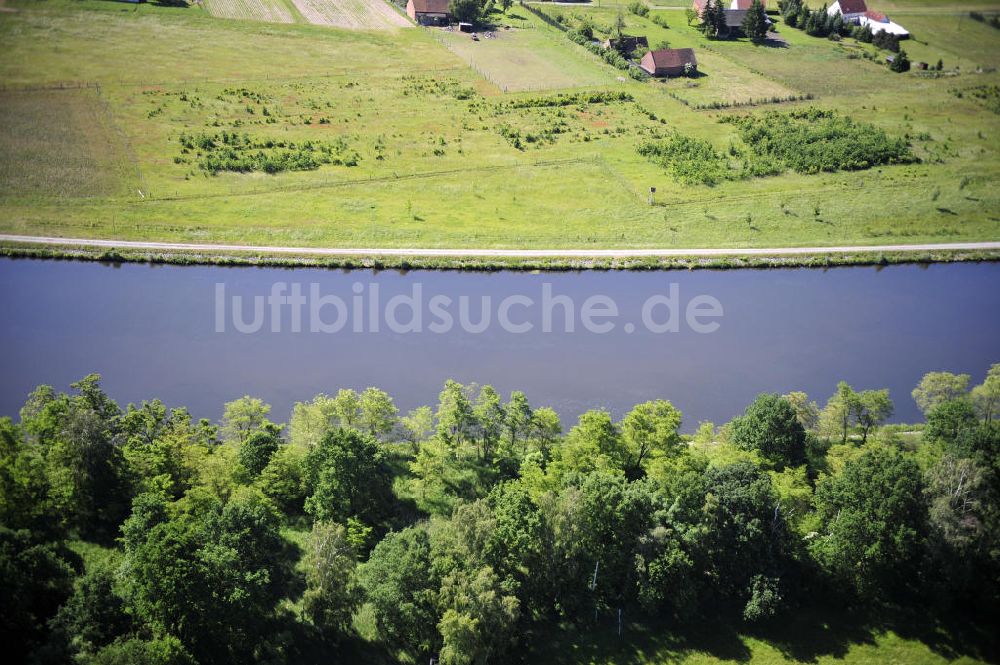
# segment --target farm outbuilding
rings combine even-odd
[[[618,38],[610,38],[604,41],[602,45],[607,49],[614,49],[622,52],[629,53],[638,48],[644,48],[648,49],[649,45],[646,36],[633,36],[623,35]]]
[[[679,49],[661,49],[648,52],[641,60],[640,67],[650,75],[659,77],[666,76],[680,76],[685,74],[687,69],[693,72],[697,70],[697,62],[693,48],[681,48]]]
[[[406,7],[406,13],[413,21],[419,25],[430,26],[446,26],[450,23],[451,17],[449,6],[449,0],[408,0]]]

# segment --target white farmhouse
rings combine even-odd
[[[832,5],[828,7],[827,13],[832,16],[837,14],[841,14],[845,22],[859,23],[859,19],[868,11],[865,0],[836,0]]]
[[[869,10],[866,5],[865,0],[837,0],[826,10],[829,15],[841,14],[845,22],[855,24],[863,27],[867,25],[873,34],[885,31],[902,39],[910,37],[908,31],[900,25],[891,21],[886,15],[880,12]]]
[[[868,11],[860,18],[859,25],[863,26],[868,25],[873,35],[883,31],[895,35],[901,39],[905,39],[909,37],[908,31],[900,25],[891,21],[884,13],[873,11]]]

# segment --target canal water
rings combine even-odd
[[[684,431],[692,431],[702,419],[722,423],[737,415],[759,392],[805,391],[822,405],[842,378],[857,389],[889,388],[897,409],[893,421],[915,421],[920,417],[909,393],[925,372],[935,370],[970,373],[978,384],[991,363],[1000,362],[1000,263],[812,269],[638,272],[495,273],[362,271],[168,266],[4,259],[0,261],[0,304],[5,322],[0,327],[0,415],[16,416],[28,392],[42,382],[63,390],[89,372],[101,373],[106,390],[121,404],[159,397],[170,406],[186,406],[198,417],[219,418],[224,402],[249,393],[273,404],[272,419],[287,422],[293,403],[346,387],[378,386],[391,394],[402,411],[434,403],[445,379],[491,384],[504,394],[523,389],[533,405],[554,407],[568,426],[586,409],[604,407],[619,416],[636,403],[655,398],[669,399],[684,412]]]

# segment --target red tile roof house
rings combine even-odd
[[[449,7],[449,0],[408,0],[406,7],[406,13],[413,21],[419,25],[448,25],[451,19]]]
[[[845,22],[849,22],[858,23],[862,17],[867,13],[868,9],[864,0],[837,0],[828,8],[827,12],[832,16],[837,14],[841,14]]]
[[[640,67],[649,74],[656,77],[671,76],[680,76],[685,74],[685,66],[689,64],[692,72],[697,70],[697,64],[693,48],[682,48],[680,49],[662,49],[648,52],[641,60]]]

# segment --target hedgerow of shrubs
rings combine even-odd
[[[845,170],[860,170],[886,164],[910,163],[916,160],[906,140],[892,137],[876,126],[837,115],[834,111],[811,108],[783,113],[771,111],[755,115],[725,117],[722,121],[734,124],[738,128],[740,137],[756,156],[770,158],[790,169],[807,174]]]
[[[619,91],[593,91],[580,93],[558,94],[553,96],[535,97],[516,99],[498,104],[497,108],[516,109],[572,106],[582,104],[606,104],[620,102],[633,102],[634,98],[630,93]]]
[[[225,171],[245,173],[258,172],[273,174],[286,171],[314,170],[323,164],[349,166],[356,166],[361,158],[356,153],[350,150],[346,142],[341,138],[331,144],[313,141],[296,142],[268,139],[254,139],[245,134],[224,131],[217,134],[181,134],[179,138],[183,154],[194,152],[200,169],[212,175]],[[182,156],[178,161],[186,161]]]
[[[974,11],[970,11],[969,14],[970,18],[979,22],[987,24],[994,28],[1000,29],[1000,15],[994,14],[987,18],[982,12]]]
[[[648,79],[648,75],[643,71],[637,67],[632,66],[626,58],[613,49],[605,49],[601,45],[594,42],[585,35],[577,31],[569,31],[566,34],[569,39],[578,45],[582,46],[595,55],[601,58],[607,63],[623,71],[627,72],[630,77],[639,81],[644,81]]]

